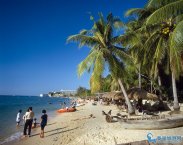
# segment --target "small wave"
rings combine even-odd
[[[22,135],[22,132],[18,132],[14,134],[7,138],[2,142],[0,142],[1,145],[12,141],[20,139]]]

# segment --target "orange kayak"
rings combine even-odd
[[[61,109],[57,110],[58,113],[71,112],[73,112],[77,110],[74,108],[67,108],[69,109],[63,108],[65,109]]]

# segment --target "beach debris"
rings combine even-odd
[[[97,102],[93,102],[92,105],[95,105],[93,106],[97,105]]]
[[[102,114],[106,116],[106,118],[105,118],[108,123],[115,122],[117,121],[113,119],[116,118],[120,118],[117,116],[112,116],[111,114],[112,110],[109,110],[108,114],[107,112],[106,114],[103,110],[102,113]]]
[[[116,114],[116,115],[121,117],[124,118],[128,118],[128,115],[122,115],[119,113]]]

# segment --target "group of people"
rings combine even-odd
[[[32,107],[29,107],[27,111],[23,117],[23,119],[21,116],[22,110],[19,110],[19,111],[16,118],[17,126],[17,127],[19,126],[21,121],[23,120],[24,122],[24,127],[23,134],[25,138],[27,135],[27,128],[28,130],[28,137],[30,137],[31,133],[31,129],[34,128],[36,128],[38,123],[35,121],[38,119],[34,118],[34,113],[32,109]],[[47,124],[48,115],[46,114],[46,110],[42,110],[43,115],[41,117],[41,121],[40,125],[41,129],[40,137],[43,138],[44,136],[44,129]]]
[[[70,104],[71,104],[70,107],[70,108],[76,108],[77,104],[77,102],[73,100]],[[62,102],[64,103],[61,103],[61,108],[62,108],[65,109],[63,108],[69,109],[68,105],[67,107],[66,104],[66,102]]]

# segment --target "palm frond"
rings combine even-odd
[[[179,0],[149,0],[149,1],[146,6],[148,8],[156,8],[157,9],[164,6],[173,2],[177,1]]]
[[[179,16],[175,17],[175,24],[177,24],[181,21],[183,20],[183,14],[180,14],[182,15],[177,15]]]
[[[142,8],[132,8],[130,9],[125,12],[125,16],[129,17],[128,16],[136,15],[137,16],[143,12],[145,10]]]
[[[94,66],[95,59],[96,61],[96,56],[97,52],[94,50],[92,51],[91,51],[89,55],[78,65],[78,76],[80,77],[85,71],[89,71],[91,68],[93,64]]]
[[[80,31],[79,34],[83,35],[87,35],[88,34],[88,30],[84,29]]]
[[[106,44],[103,36],[100,32],[96,31],[98,32],[95,32],[94,39],[95,37],[96,41],[97,39],[100,44],[101,45],[103,45],[100,47],[106,47]]]
[[[179,23],[178,24],[174,30],[172,34],[171,45],[172,47],[176,48],[177,53],[181,54],[183,51],[183,20]]]
[[[180,1],[176,1],[166,5],[160,8],[150,15],[147,19],[146,24],[160,23],[166,20],[167,19],[174,17],[173,18],[181,14],[183,14],[183,8],[182,10],[183,4],[183,0],[178,0]]]
[[[116,47],[118,46],[114,46],[110,49],[112,49],[112,53],[116,56],[120,58],[122,60],[131,60],[130,54],[129,56],[127,53],[126,53],[124,48]]]
[[[90,83],[92,90],[92,92],[96,92],[100,90],[101,88],[101,79],[103,74],[105,61],[103,57],[103,53],[102,52],[98,52],[96,58],[94,66],[94,69],[92,75],[92,81],[91,79]]]
[[[164,43],[163,40],[164,42],[163,38],[160,38],[155,51],[153,60],[152,63],[153,61],[151,72],[151,76],[155,76],[153,77],[156,78],[158,73],[158,64],[161,64],[161,60],[165,57],[165,49],[163,43]]]
[[[92,47],[98,43],[98,41],[95,37],[91,36],[84,35],[80,34],[75,34],[77,35],[72,35],[68,37],[67,42],[67,43],[72,42],[78,42],[79,43],[79,47],[81,47],[85,45],[91,47]]]
[[[177,27],[176,27],[171,36],[170,43],[170,64],[172,67],[172,72],[173,70],[175,75],[176,73],[176,76],[179,76],[180,73],[182,68],[181,67],[181,55],[183,52],[183,21],[179,22],[181,23],[178,23]]]

